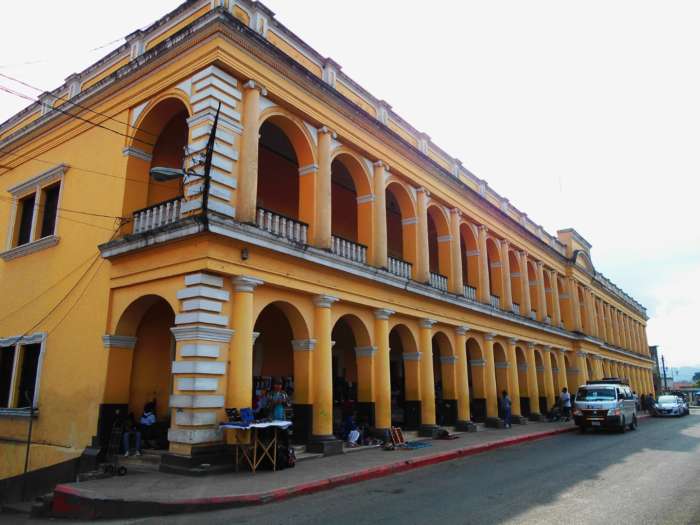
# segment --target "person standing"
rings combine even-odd
[[[276,380],[273,385],[273,390],[269,397],[271,398],[269,403],[272,407],[273,412],[272,415],[272,420],[285,421],[285,408],[289,403],[289,398],[286,392],[282,388],[282,384],[281,380]]]
[[[571,407],[572,409],[571,401],[571,397],[566,387],[564,387],[561,392],[559,397],[560,399],[560,404],[562,409],[563,419],[565,421],[569,421],[571,414]]]
[[[501,406],[503,411],[505,428],[511,428],[511,413],[512,405],[511,400],[506,390],[502,390]]]

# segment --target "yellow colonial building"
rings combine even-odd
[[[30,403],[36,408],[28,467],[32,470],[76,460],[88,447],[103,444],[117,408],[140,413],[145,402],[156,399],[158,418],[166,428],[169,452],[162,466],[181,471],[228,454],[219,424],[226,408],[251,407],[256,389],[280,377],[291,394],[295,441],[326,453],[339,452],[337,436],[343,406],[351,405],[362,420],[380,431],[394,424],[428,433],[438,424],[471,430],[478,421],[499,426],[498,395],[508,390],[517,422],[540,418],[564,386],[573,389],[590,378],[626,376],[639,394],[653,392],[645,331],[646,309],[593,268],[590,244],[571,228],[549,234],[444,151],[342,72],[338,63],[317,53],[277,20],[263,4],[248,0],[189,0],[147,28],[126,36],[126,43],[0,126],[0,258],[0,477],[23,472]],[[184,179],[161,182],[148,176],[155,166],[188,169]],[[208,180],[201,162],[220,107]]]

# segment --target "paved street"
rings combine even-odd
[[[700,524],[700,414],[678,419],[647,419],[641,422],[639,430],[622,435],[614,433],[567,434],[530,443],[506,448],[405,473],[269,505],[204,513],[113,522],[144,525],[204,523],[210,524],[248,523],[263,524],[312,524],[357,525],[367,523],[425,524],[430,523],[483,524],[494,523],[541,524],[596,523],[619,524]],[[42,523],[13,516],[0,516],[2,523]]]
[[[445,523],[473,524],[490,523],[536,523],[681,524],[700,523],[700,414],[678,419],[646,419],[636,432],[564,435],[524,445],[511,447],[472,457],[267,506],[228,510],[196,515],[135,520],[129,523],[150,524],[182,524],[196,522],[211,524],[246,523],[265,524],[335,524],[393,523],[410,524]]]

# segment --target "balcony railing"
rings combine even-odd
[[[155,205],[150,207],[135,211],[133,214],[133,227],[132,232],[135,234],[142,233],[169,224],[173,223],[180,219],[182,197],[178,197]]]
[[[545,323],[550,325],[552,324],[552,320],[551,316],[547,315],[546,317],[545,315],[544,321]]]
[[[412,264],[400,259],[392,257],[388,257],[388,271],[391,273],[404,278],[411,279],[412,275]]]
[[[257,215],[257,225],[259,228],[275,235],[300,244],[307,244],[308,225],[304,223],[285,216],[262,208],[258,208]]]
[[[367,263],[367,246],[336,236],[332,236],[332,253],[339,256],[347,259],[365,264]]]
[[[468,299],[473,301],[477,301],[476,294],[476,288],[468,285],[464,285],[463,290],[464,296]]]
[[[430,275],[430,286],[443,291],[447,291],[448,285],[447,277],[437,273],[430,272],[429,277]]]
[[[520,313],[520,305],[517,303],[512,303],[511,312],[517,315],[521,314]]]
[[[500,297],[496,295],[491,294],[490,297],[490,303],[492,307],[496,308],[500,308]]]
[[[536,311],[531,309],[529,317],[533,320],[535,320],[537,316]]]

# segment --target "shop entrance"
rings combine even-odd
[[[415,339],[406,325],[397,325],[389,333],[390,357],[391,407],[392,425],[408,429],[417,429],[420,425],[420,397],[418,368],[419,362]]]

